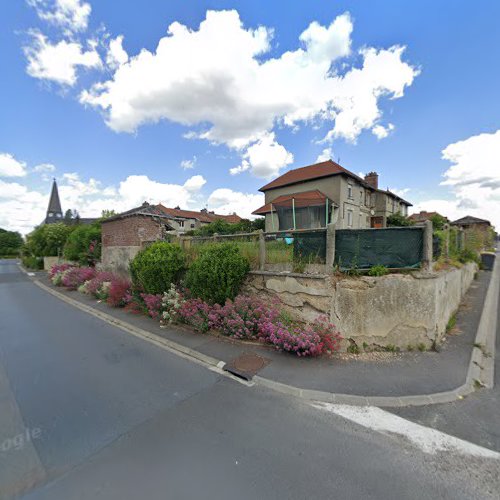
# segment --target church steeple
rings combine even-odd
[[[61,222],[63,217],[62,210],[59,197],[57,184],[55,178],[54,178],[49,202],[46,216],[45,223],[48,224],[57,222]]]

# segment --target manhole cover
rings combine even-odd
[[[271,362],[269,359],[250,353],[245,353],[240,356],[230,361],[224,366],[224,370],[234,374],[249,381],[255,374]]]

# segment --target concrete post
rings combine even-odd
[[[432,221],[425,221],[423,239],[423,269],[430,271],[432,270],[433,250],[433,226]]]
[[[450,238],[450,228],[449,224],[445,224],[444,227],[445,234],[444,245],[444,253],[446,258],[449,258]]]
[[[213,235],[213,239],[215,243],[216,242],[218,238],[216,237],[218,237],[218,233],[214,233]]]
[[[266,253],[265,236],[263,230],[259,230],[259,267],[260,271],[265,269],[266,257]]]
[[[327,273],[332,273],[335,259],[335,223],[327,224],[326,233],[326,250],[325,269]]]

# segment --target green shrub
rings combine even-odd
[[[42,257],[27,256],[23,256],[22,259],[22,263],[25,268],[35,270],[42,270],[44,266],[44,262]]]
[[[186,267],[186,260],[185,255],[182,249],[179,245],[165,242],[156,242],[139,252],[130,264],[130,271],[133,283],[135,287],[149,294],[161,294],[169,290],[172,283],[177,283],[180,279]]]
[[[369,269],[368,274],[370,276],[382,276],[386,275],[390,272],[389,271],[387,267],[383,265],[374,265]]]
[[[478,254],[474,251],[470,249],[465,249],[460,252],[458,259],[461,263],[473,262],[480,263],[480,258]]]
[[[75,229],[69,235],[66,241],[63,252],[65,259],[72,261],[76,261],[83,265],[93,265],[100,259],[101,249],[101,229],[99,224],[93,224],[91,225],[77,225]]]
[[[194,296],[200,298],[206,302],[224,304],[227,299],[234,299],[238,292],[246,275],[250,268],[248,259],[242,256],[236,244],[230,243],[222,243],[220,244],[208,245],[203,248],[199,256],[192,264],[186,275],[186,285]]]
[[[54,223],[56,224],[51,224],[39,226],[26,237],[26,244],[23,250],[23,254],[40,257],[45,256],[57,256],[61,254],[68,237],[73,228],[62,223]]]

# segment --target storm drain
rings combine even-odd
[[[251,380],[254,375],[270,363],[269,359],[260,356],[252,353],[245,353],[230,361],[224,366],[224,370],[246,380]]]

